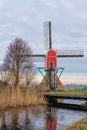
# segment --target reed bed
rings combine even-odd
[[[6,109],[7,108],[14,107],[27,106],[25,107],[32,105],[46,104],[45,103],[43,96],[39,94],[39,90],[37,88],[33,88],[25,87],[27,88],[13,87],[1,87],[0,90],[0,110]]]

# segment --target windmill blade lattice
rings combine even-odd
[[[51,34],[52,36],[51,31],[51,22],[44,22],[43,26],[44,34],[44,46],[46,50],[47,48],[47,50],[52,48],[52,41]]]
[[[62,57],[60,58],[65,57],[67,58],[68,57],[83,57],[84,55],[84,53],[82,49],[73,49],[75,50],[70,49],[72,50],[57,50],[57,57]]]

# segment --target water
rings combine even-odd
[[[25,108],[10,109],[5,111],[1,111],[0,114],[0,130],[65,130],[65,128],[78,120],[86,116],[87,116],[87,112],[86,112],[71,110],[64,109],[51,107],[43,106],[34,106]]]
[[[63,103],[64,102],[65,103],[74,104],[78,105],[85,104],[85,101],[83,100],[76,100],[72,99],[74,100],[68,99],[64,99]]]

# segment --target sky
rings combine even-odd
[[[87,0],[0,0],[0,62],[3,62],[3,60],[5,56],[7,48],[8,47],[10,42],[11,42],[17,37],[21,38],[24,40],[26,40],[31,47],[33,51],[33,53],[35,53],[39,54],[44,53],[45,50],[44,45],[44,40],[43,23],[47,21],[51,21],[52,23],[52,41],[53,47],[55,50],[68,49],[83,49],[84,53],[84,58],[72,58],[74,59],[68,58],[64,58],[66,59],[59,58],[58,61],[58,66],[64,67],[64,70],[63,77],[61,77],[64,82],[64,83],[69,81],[69,83],[78,83],[87,84],[87,33]],[[40,63],[36,65],[39,66],[44,66],[44,62],[43,64]]]

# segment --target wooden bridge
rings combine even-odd
[[[87,100],[87,96],[85,95],[73,95],[67,94],[69,95],[63,94],[45,94],[45,96],[44,94],[45,98],[56,99],[72,99],[83,100]]]
[[[44,96],[47,102],[49,103],[47,104],[55,107],[60,107],[70,109],[80,110],[84,110],[87,111],[87,105],[83,104],[79,105],[80,104],[68,103],[63,103],[63,100],[62,101],[61,103],[61,100],[57,100],[59,99],[63,99],[75,100],[82,100],[87,101],[87,96],[85,95],[74,95],[66,94],[68,95],[64,94],[44,94]]]

